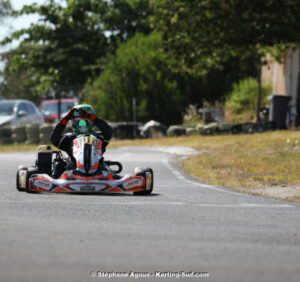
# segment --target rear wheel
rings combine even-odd
[[[26,192],[29,193],[36,193],[32,191],[29,188],[29,182],[30,178],[32,175],[37,173],[38,171],[39,170],[35,167],[30,167],[29,169],[28,167],[26,178]]]

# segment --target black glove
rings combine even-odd
[[[74,119],[75,118],[74,114],[76,110],[75,108],[71,108],[67,113],[65,117],[63,118],[66,119],[68,121]]]
[[[73,119],[75,118],[74,114],[76,110],[77,112],[77,109],[73,108],[72,107],[62,119],[61,118],[60,124],[67,125],[68,121]]]
[[[90,113],[83,108],[80,108],[81,112],[81,116],[84,117],[85,117],[91,121],[91,122],[95,122],[93,121],[97,118],[96,117],[95,115]]]

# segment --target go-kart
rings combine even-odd
[[[73,155],[76,165],[73,169],[66,170],[58,177],[54,177],[55,166],[64,163],[71,162],[70,157],[64,156],[60,150],[56,151],[43,145],[38,147],[37,154],[37,158],[34,166],[19,166],[16,177],[16,187],[18,191],[25,191],[29,193],[42,192],[47,192],[56,193],[60,192],[73,193],[125,193],[132,192],[136,195],[146,195],[151,193],[153,189],[153,172],[151,168],[144,169],[136,168],[134,173],[121,176],[119,174],[122,170],[122,163],[103,160],[102,154],[102,140],[92,134],[90,135],[80,135],[73,140]]]

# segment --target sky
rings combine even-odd
[[[29,16],[24,16],[14,19],[10,19],[6,20],[3,24],[0,25],[0,40],[12,32],[28,26],[32,23],[38,22],[37,21],[39,16],[35,15],[31,15]],[[33,3],[43,4],[46,0],[10,0],[11,4],[12,4],[13,8],[18,10],[22,8],[25,5],[29,5]]]

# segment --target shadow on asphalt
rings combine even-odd
[[[45,195],[62,195],[66,196],[70,195],[79,196],[91,196],[89,197],[96,196],[105,196],[124,197],[143,197],[147,198],[148,197],[153,197],[160,196],[163,194],[156,193],[152,193],[149,195],[135,195],[132,193],[111,193],[91,192],[87,193],[81,192],[75,193],[77,192],[70,192],[48,193],[44,193],[40,192],[42,193],[36,193],[34,194]]]

